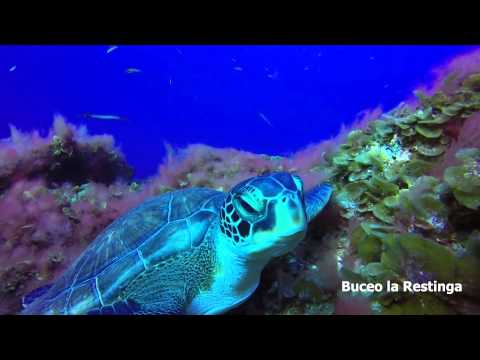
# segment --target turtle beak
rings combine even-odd
[[[306,232],[304,229],[301,229],[301,230],[294,232],[288,235],[282,236],[280,237],[280,241],[281,243],[290,244],[291,242],[295,242],[296,240],[300,239],[300,240],[305,236]]]
[[[317,186],[308,192],[305,196],[305,207],[308,221],[310,221],[317,215],[318,215],[328,202],[333,192],[333,188],[331,184],[327,183],[322,184]]]

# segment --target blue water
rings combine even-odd
[[[23,130],[38,129],[46,133],[56,112],[63,113],[71,123],[86,124],[91,133],[106,133],[113,134],[139,178],[154,174],[165,153],[164,140],[177,147],[199,142],[219,147],[233,147],[259,153],[288,154],[309,144],[336,135],[342,123],[350,123],[359,111],[381,105],[387,110],[409,97],[415,86],[431,80],[430,70],[455,56],[475,48],[470,46],[146,46],[121,46],[107,55],[108,46],[0,46],[0,137],[7,137],[9,122]],[[85,119],[80,115],[87,112],[125,116],[126,121]],[[139,68],[141,73],[125,74],[126,68]]]

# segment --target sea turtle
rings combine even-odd
[[[328,201],[332,192],[331,184],[323,183],[304,195],[303,184],[299,177],[285,172],[277,172],[244,180],[227,193],[204,188],[193,188],[175,191],[148,200],[117,219],[105,229],[73,264],[54,284],[40,288],[25,297],[23,314],[221,314],[239,305],[252,295],[259,283],[262,270],[271,259],[289,252],[304,238],[309,221],[317,215]]]

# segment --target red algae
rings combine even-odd
[[[431,96],[439,91],[449,95],[453,94],[458,89],[459,89],[466,78],[471,75],[480,72],[480,49],[476,49],[474,50],[453,58],[445,64],[434,68],[431,72],[433,79],[430,83],[417,86],[416,91],[419,91],[429,96]],[[413,107],[419,104],[418,99],[414,96],[412,96],[405,102]]]

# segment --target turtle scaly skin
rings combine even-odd
[[[195,188],[168,193],[147,201],[123,215],[104,230],[76,261],[52,286],[29,297],[23,314],[219,314],[233,308],[248,299],[258,286],[261,272],[271,258],[282,255],[291,250],[304,238],[308,223],[323,207],[331,195],[331,186],[327,184],[320,185],[304,196],[302,182],[297,176],[286,173],[275,173],[246,180],[237,185],[227,194],[209,189]]]

